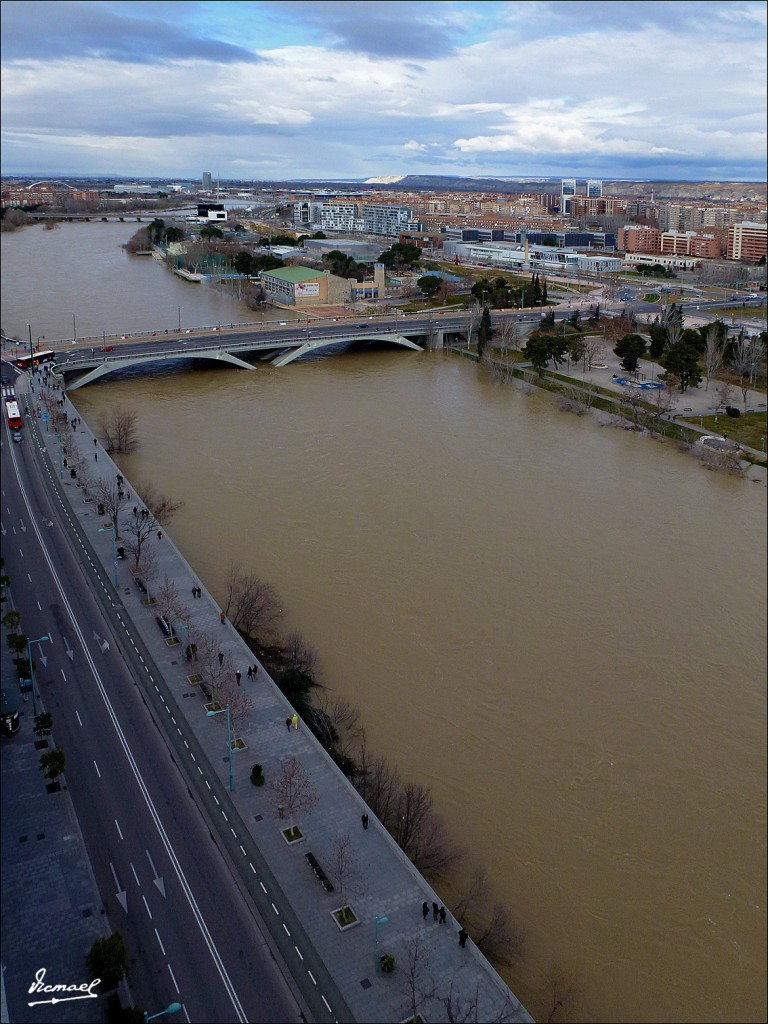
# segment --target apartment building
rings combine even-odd
[[[390,237],[398,237],[402,232],[421,231],[421,224],[414,218],[412,209],[408,207],[381,203],[365,203],[363,207],[363,232]]]
[[[660,253],[661,232],[658,228],[646,225],[636,225],[628,224],[618,230],[617,248],[627,253]]]
[[[702,234],[692,231],[681,232],[675,231],[661,232],[660,243],[660,249],[662,253],[707,258],[719,258],[722,254],[723,248],[721,239],[714,234]]]
[[[338,232],[356,232],[365,230],[360,208],[361,204],[354,202],[332,201],[323,204],[320,211],[320,224],[322,229]]]
[[[766,258],[767,225],[748,221],[731,225],[728,230],[727,253],[727,259],[741,260],[756,263]]]

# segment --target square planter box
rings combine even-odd
[[[231,741],[231,748],[233,751],[238,750],[242,750],[246,748],[246,742],[241,738],[236,738]]]
[[[198,674],[187,675],[187,681],[192,685],[199,684],[202,680],[202,675]]]
[[[206,712],[219,712],[224,710],[224,706],[218,702],[214,701],[204,705]]]
[[[305,836],[297,826],[290,826],[287,828],[281,829],[281,834],[286,842],[290,845],[305,841]]]
[[[338,928],[343,931],[359,925],[360,921],[350,906],[344,906],[329,912]]]

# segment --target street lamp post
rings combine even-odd
[[[109,527],[100,527],[98,532],[106,532],[107,530],[111,530],[113,545],[113,558],[114,580],[114,585],[116,589],[119,587],[118,572],[118,564],[116,540],[116,533],[114,523],[112,522]]]
[[[175,1013],[182,1009],[182,1005],[178,1002],[172,1002],[169,1006],[157,1013],[151,1015],[146,1011],[144,1011],[144,1024],[148,1024],[148,1022],[164,1015]]]
[[[77,340],[76,323],[76,316],[74,312],[72,313],[73,325],[73,344],[76,344]]]
[[[207,716],[212,717],[224,713],[227,715],[227,739],[229,767],[229,786],[230,792],[234,791],[233,775],[232,756],[231,729],[231,723],[230,706],[228,703],[225,708],[218,711],[207,711]]]
[[[388,917],[384,916],[374,916],[374,932],[375,946],[376,970],[380,971],[379,949],[378,944],[378,928],[380,924],[384,924],[388,922]]]
[[[44,641],[50,641],[51,638],[47,635],[45,635],[37,639],[33,640],[28,639],[27,643],[29,667],[31,684],[32,699],[33,717],[36,717],[35,681],[31,647],[32,643],[41,643]]]
[[[178,316],[178,330],[180,333],[181,329],[181,307],[180,304],[177,308]]]
[[[31,324],[27,323],[29,340],[30,358],[30,370],[33,374],[34,370],[33,347],[32,341]]]

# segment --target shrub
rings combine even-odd
[[[388,953],[380,955],[380,968],[383,973],[390,973],[394,971],[396,961],[394,955]]]
[[[253,785],[258,786],[264,785],[265,780],[263,772],[263,766],[258,763],[254,763],[251,768],[250,779]]]
[[[726,410],[726,415],[732,418],[740,418],[741,412],[737,407],[727,406],[725,412]]]

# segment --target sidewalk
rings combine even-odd
[[[230,794],[235,807],[267,861],[287,899],[358,1022],[390,1022],[411,1019],[415,1011],[408,981],[408,955],[417,939],[423,966],[418,971],[416,1011],[431,1022],[453,1019],[532,1021],[531,1017],[471,941],[462,949],[457,938],[461,924],[448,913],[445,926],[422,917],[422,903],[442,902],[372,814],[369,829],[362,828],[361,816],[368,808],[301,721],[298,730],[285,728],[294,712],[261,665],[255,682],[247,678],[247,667],[256,663],[255,657],[228,621],[221,623],[219,607],[163,529],[161,538],[149,537],[158,563],[153,588],[167,575],[188,607],[195,630],[217,635],[221,651],[242,674],[242,686],[253,700],[253,709],[233,730],[246,746],[232,755],[234,792]],[[195,668],[184,659],[183,644],[169,648],[155,620],[157,608],[147,608],[125,561],[118,562],[119,586],[117,596],[151,654],[176,703],[176,712],[196,737],[223,784],[228,785],[226,716],[207,718],[200,689],[187,678]],[[298,813],[296,820],[307,839],[289,847],[280,830],[292,823],[280,820],[269,786],[255,787],[249,782],[252,763],[262,763],[267,783],[277,778],[283,761],[292,754],[300,761],[320,795],[315,809]],[[346,887],[345,897],[360,923],[342,932],[330,914],[342,904],[337,893],[327,893],[304,857],[310,851],[330,877],[339,840],[347,834],[359,879]],[[108,579],[113,575],[111,531],[99,533],[105,522],[65,470],[61,483],[73,513],[99,556]],[[113,483],[119,470],[82,422],[72,438],[88,460],[99,454],[90,471]],[[55,473],[59,471],[56,433],[47,433],[40,419],[30,422],[48,451]],[[393,953],[397,966],[391,975],[379,973],[376,953]],[[129,480],[123,485],[132,494],[126,511],[141,503]],[[70,418],[76,410],[66,398],[64,407]],[[194,586],[202,587],[202,598],[192,599]]]
[[[20,707],[21,728],[12,736],[1,738],[0,781],[2,796],[1,858],[3,871],[1,936],[5,1015],[1,1020],[33,1024],[46,1019],[68,1024],[101,1024],[106,1020],[107,1002],[104,998],[64,1002],[55,1007],[28,1007],[28,1001],[47,997],[28,993],[38,971],[45,968],[45,984],[81,984],[89,982],[85,959],[94,941],[108,933],[100,899],[64,776],[61,791],[49,793],[38,763],[43,752],[54,747],[56,721],[46,748],[37,749],[30,695]],[[7,629],[2,625],[0,666],[4,686],[17,688],[17,671],[6,643]],[[2,604],[2,615],[12,607],[10,595]],[[36,692],[40,694],[40,673],[46,671],[39,665]],[[46,710],[37,696],[37,713]]]

